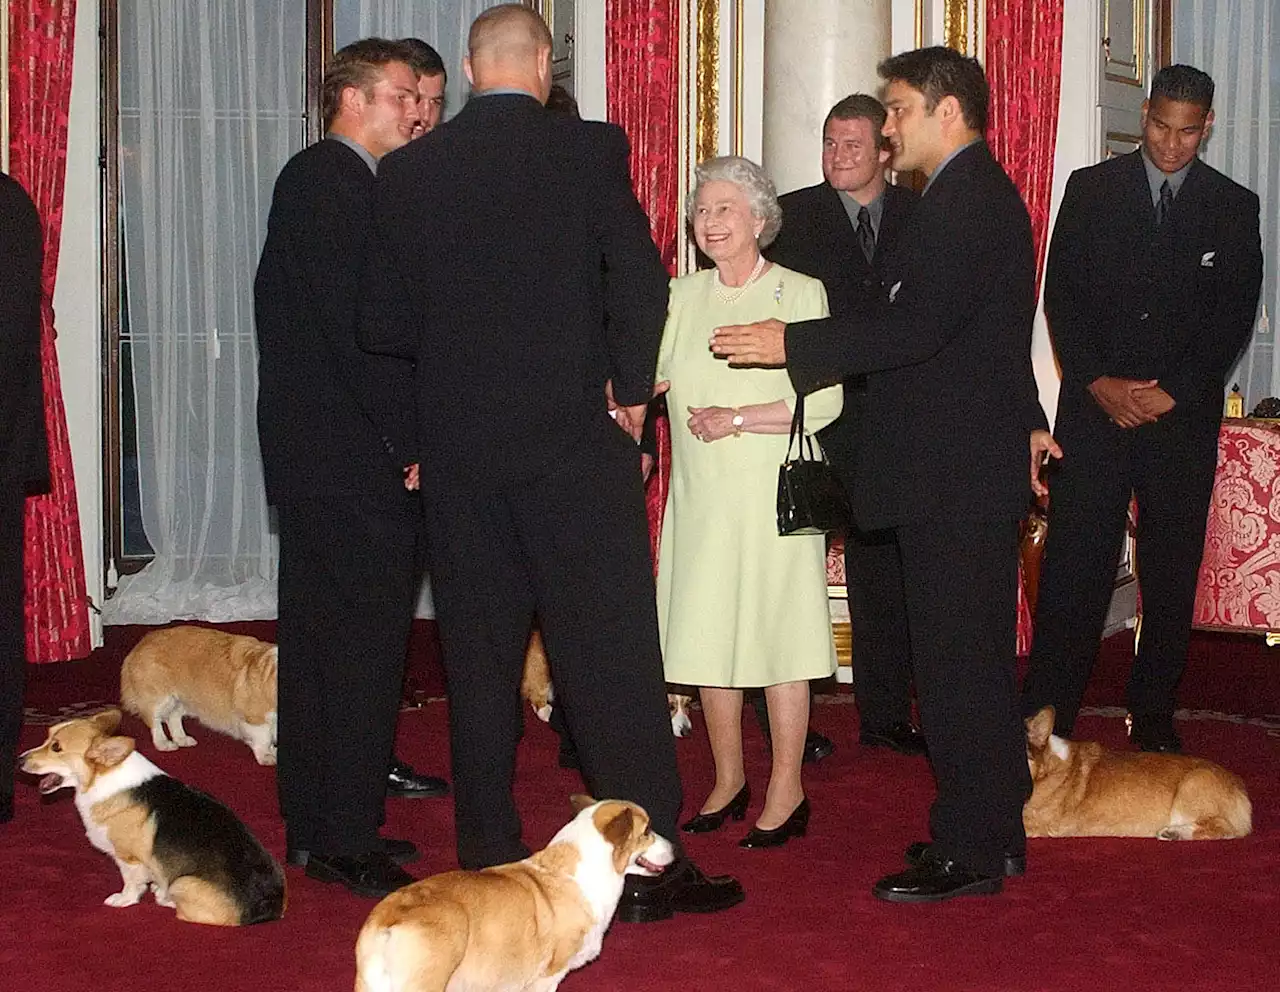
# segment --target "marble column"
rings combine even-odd
[[[841,98],[855,92],[877,93],[880,85],[875,66],[890,53],[891,0],[766,0],[764,21],[763,164],[782,193],[821,181],[821,134],[823,122],[830,107]]]

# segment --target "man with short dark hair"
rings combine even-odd
[[[487,10],[473,23],[465,67],[475,94],[439,133],[389,156],[380,173],[374,203],[381,253],[371,268],[370,297],[361,322],[361,343],[374,351],[415,358],[429,563],[448,685],[459,863],[473,870],[528,856],[511,787],[524,716],[518,690],[531,622],[535,611],[554,667],[556,693],[592,794],[632,800],[647,808],[654,830],[676,843],[681,793],[664,687],[647,527],[635,441],[645,416],[665,317],[668,279],[626,175],[626,138],[618,127],[545,111],[551,80],[551,38],[545,22],[525,6],[507,3]],[[744,897],[736,880],[708,878],[683,856],[658,877],[629,875],[616,918],[637,922],[729,908]],[[605,397],[609,381],[618,405],[611,421]],[[448,247],[423,253],[422,244]]]
[[[1213,81],[1191,66],[1173,65],[1157,73],[1143,109],[1140,149],[1074,172],[1068,181],[1048,256],[1044,305],[1063,376],[1055,431],[1070,451],[1054,478],[1031,659],[1023,693],[1025,716],[1051,703],[1056,709],[1055,733],[1070,736],[1102,635],[1131,494],[1138,500],[1137,564],[1142,593],[1142,627],[1127,691],[1133,742],[1144,751],[1178,751],[1182,745],[1173,727],[1176,688],[1185,665],[1208,508],[1214,481],[1225,377],[1252,331],[1262,276],[1258,197],[1202,162],[1196,155],[1213,121]]]
[[[861,93],[846,96],[831,108],[824,123],[822,149],[823,182],[780,197],[784,218],[780,233],[766,254],[778,263],[823,281],[833,317],[873,308],[884,292],[880,275],[918,200],[911,190],[885,182],[891,147],[881,133],[887,116],[883,105],[874,97]],[[893,529],[869,531],[853,528],[844,537],[846,584],[853,640],[854,689],[860,716],[860,742],[863,746],[888,747],[907,755],[924,755],[927,745],[911,719],[911,650],[897,537]],[[823,447],[849,492],[857,487],[859,452],[882,441],[865,433],[871,423],[866,410],[867,377],[855,375],[844,382],[844,406],[840,417],[820,435]]]
[[[47,490],[48,468],[40,355],[43,237],[38,211],[24,187],[7,175],[0,172],[0,824],[12,818],[15,759],[22,725],[26,659],[24,608],[24,507],[26,495]]]
[[[343,884],[358,894],[377,898],[413,880],[398,864],[417,854],[412,843],[378,837],[387,789],[415,786],[418,794],[441,795],[447,784],[393,765],[392,742],[419,570],[420,505],[409,487],[416,477],[417,445],[411,396],[412,366],[403,360],[363,353],[355,343],[365,256],[372,245],[371,198],[377,164],[384,154],[407,143],[419,116],[416,80],[401,45],[381,39],[366,39],[337,52],[322,86],[326,139],[294,155],[275,185],[266,240],[255,280],[255,319],[259,356],[258,426],[268,498],[277,511],[280,546],[277,788],[286,825],[287,860],[314,878]]]
[[[415,72],[419,97],[419,118],[414,130],[414,137],[419,137],[433,130],[439,125],[443,114],[447,81],[447,72],[442,58],[434,47],[419,38],[404,38],[399,42],[408,52],[408,63]]]
[[[1030,345],[1035,303],[1035,264],[1029,217],[1016,189],[983,143],[989,90],[980,64],[950,49],[938,47],[907,52],[881,63],[893,167],[929,176],[911,223],[884,266],[885,297],[874,310],[787,325],[772,321],[714,330],[711,349],[737,365],[786,365],[796,390],[803,393],[854,375],[866,375],[867,446],[850,496],[860,529],[895,528],[900,549],[917,695],[938,789],[930,814],[933,843],[913,843],[904,856],[911,868],[882,878],[872,892],[885,901],[918,903],[1001,891],[1004,876],[1025,869],[1022,806],[1030,791],[1024,731],[1017,709],[1015,668],[1018,525],[1046,453],[1061,454],[1045,427],[1031,366]]]

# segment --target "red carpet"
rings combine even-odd
[[[1180,987],[1208,992],[1277,987],[1273,957],[1280,902],[1280,741],[1258,726],[1201,720],[1179,722],[1187,748],[1220,761],[1244,776],[1255,805],[1255,836],[1238,842],[1173,844],[1115,840],[1032,841],[1029,876],[1011,881],[1003,895],[921,907],[884,905],[870,897],[869,886],[896,865],[907,842],[923,838],[932,784],[925,762],[857,748],[855,707],[836,702],[815,708],[815,725],[838,741],[838,752],[807,775],[814,813],[809,836],[775,851],[742,851],[735,845],[746,824],[690,840],[690,852],[707,870],[736,872],[748,889],[747,903],[725,914],[644,926],[616,925],[606,938],[601,960],[567,978],[564,990],[717,990],[911,990],[915,992],[1080,992],[1102,988],[1158,992]],[[50,803],[20,783],[16,820],[0,829],[0,989],[46,989],[58,992],[175,988],[188,992],[330,991],[353,987],[353,939],[371,903],[288,870],[290,906],[284,921],[236,932],[183,924],[153,902],[117,911],[100,903],[120,886],[113,862],[89,847],[68,793]],[[125,724],[163,768],[229,803],[278,856],[283,848],[271,770],[255,765],[248,748],[194,726],[197,748],[156,756],[140,723]],[[556,739],[546,727],[532,720],[521,751],[517,790],[530,843],[541,844],[568,818],[566,795],[580,787],[575,776],[556,767]],[[410,870],[420,875],[453,868],[451,809],[449,801],[390,802],[388,833],[417,841],[426,856]],[[75,694],[74,664],[34,673],[30,704],[38,707],[115,696],[110,664],[99,659],[78,666],[88,680]],[[445,709],[438,701],[401,717],[399,753],[426,772],[446,768]],[[703,736],[678,742],[689,808],[710,788],[710,762]],[[762,792],[768,765],[750,715],[746,720],[751,781]],[[1122,722],[1094,716],[1080,720],[1081,735],[1121,744]],[[27,728],[30,744],[43,737],[39,727]]]

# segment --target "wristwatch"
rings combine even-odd
[[[740,409],[734,408],[731,422],[734,429],[734,437],[741,436],[745,423],[745,419]]]

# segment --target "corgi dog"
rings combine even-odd
[[[360,932],[356,946],[357,971],[356,992],[409,992],[555,990],[568,972],[596,959],[622,893],[626,873],[657,875],[675,859],[671,843],[651,831],[647,813],[636,804],[574,796],[576,816],[554,836],[546,848],[522,861],[475,871],[452,871],[425,879],[390,894],[373,910]]]
[[[105,898],[106,906],[123,907],[137,904],[150,886],[158,904],[176,909],[179,920],[225,926],[245,925],[279,919],[285,910],[285,886],[282,868],[229,809],[210,797],[175,780],[135,750],[132,737],[114,736],[121,719],[121,711],[112,709],[89,718],[66,721],[51,728],[44,743],[20,755],[21,770],[40,777],[39,788],[42,795],[73,786],[76,804],[91,844],[114,858],[124,881],[122,890]]]
[[[555,695],[547,653],[541,633],[536,628],[532,633],[527,647],[521,683],[521,694],[542,721],[550,723]],[[667,697],[673,734],[677,737],[688,737],[692,730],[690,711],[693,697],[687,693],[669,691]]]
[[[154,746],[163,752],[197,744],[184,730],[183,717],[189,715],[211,729],[248,743],[259,765],[276,764],[277,646],[256,639],[192,625],[156,630],[143,637],[126,658],[121,669],[121,703],[124,709],[140,717],[150,728]]]
[[[1251,833],[1251,803],[1238,776],[1205,759],[1173,754],[1115,751],[1095,742],[1076,742],[1053,736],[1054,709],[1048,706],[1026,721],[1028,759],[1034,790],[1023,811],[1024,828],[1028,837],[1108,836],[1157,838],[1163,840],[1205,840],[1240,838]]]

